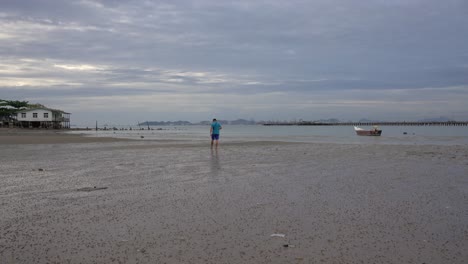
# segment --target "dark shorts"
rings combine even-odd
[[[212,140],[219,140],[219,134],[212,134],[211,136]]]

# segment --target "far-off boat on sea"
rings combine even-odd
[[[354,125],[354,130],[355,130],[357,135],[362,136],[381,136],[382,130],[379,130],[377,126],[374,126],[374,128],[370,130],[366,130],[362,128],[355,126]]]

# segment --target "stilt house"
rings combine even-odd
[[[25,128],[52,128],[56,129],[65,128],[70,128],[70,114],[60,110],[45,108],[33,108],[31,109],[24,109],[17,112],[16,118],[19,126]]]

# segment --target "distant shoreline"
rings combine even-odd
[[[375,125],[384,126],[468,126],[468,121],[458,121],[436,122],[408,122],[402,121],[404,122],[338,122],[334,123],[316,122],[282,122],[266,123],[262,125],[269,126],[371,126]]]

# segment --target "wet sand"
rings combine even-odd
[[[310,144],[259,142],[221,144],[217,151],[211,150],[207,144],[183,144],[148,141],[101,141],[76,144],[0,144],[0,263],[456,263],[468,263],[468,148],[464,146],[425,146]]]
[[[10,129],[0,128],[0,145],[13,144],[52,144],[75,143],[109,142],[124,141],[129,141],[125,139],[121,139],[106,137],[86,137],[81,134],[72,134],[66,133],[66,130],[43,130],[35,129],[37,130],[15,129]]]

